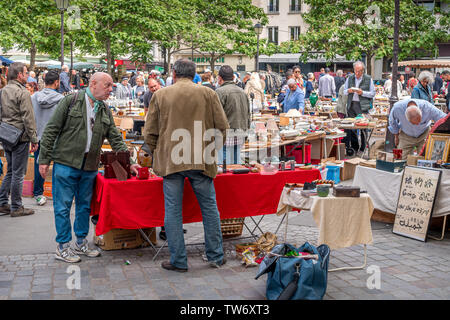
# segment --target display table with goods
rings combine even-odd
[[[357,269],[362,269],[366,266],[367,258],[367,244],[372,244],[373,240],[370,221],[374,207],[371,197],[367,194],[360,192],[360,188],[343,187],[338,185],[334,186],[333,181],[320,180],[309,184],[286,185],[283,189],[279,202],[277,215],[283,215],[283,221],[286,217],[286,224],[285,237],[286,237],[288,225],[288,215],[293,209],[308,210],[312,212],[313,218],[319,230],[319,236],[317,245],[326,244],[332,249],[337,249],[349,247],[362,244],[364,247],[364,264],[359,267],[348,267],[329,270],[330,271]]]
[[[365,189],[372,198],[375,209],[395,215],[397,209],[397,205],[401,189],[401,184],[403,176],[403,172],[396,173],[358,165],[356,168],[352,185]],[[434,168],[442,172],[438,190],[435,201],[434,209],[432,213],[432,218],[440,217],[444,217],[442,236],[444,235],[447,216],[450,214],[450,186],[450,170],[441,168]]]
[[[164,206],[163,179],[155,176],[142,180],[133,177],[125,181],[119,181],[115,178],[107,179],[99,172],[97,179],[91,204],[92,210],[90,215],[98,215],[98,221],[96,227],[96,235],[102,235],[113,229],[139,229],[164,226]],[[218,175],[214,181],[217,203],[221,219],[234,219],[258,216],[276,213],[279,198],[285,183],[302,183],[315,180],[320,178],[320,170],[295,170],[293,171],[281,171],[274,174],[249,173],[243,174],[226,173]],[[200,208],[190,183],[186,181],[184,189],[183,204],[183,223],[190,223],[203,221]]]

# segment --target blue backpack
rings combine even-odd
[[[266,296],[268,300],[321,300],[326,292],[328,268],[330,250],[328,246],[323,244],[316,248],[307,242],[298,249],[289,244],[281,244],[274,247],[271,253],[266,256],[260,265],[259,271],[255,279],[257,279],[263,274],[267,273]],[[318,259],[302,259],[298,257],[285,255],[292,250],[300,252],[307,252],[318,256]]]

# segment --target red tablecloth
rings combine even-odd
[[[135,229],[164,226],[164,198],[162,184],[163,178],[154,178],[147,180],[138,180],[134,178],[121,183],[115,179],[105,179],[100,173],[97,177],[94,194],[92,200],[92,215],[99,215],[96,231],[97,235],[106,234],[109,230],[118,228],[127,229]],[[279,200],[285,183],[302,183],[320,179],[320,170],[297,170],[279,172],[274,175],[262,175],[258,173],[240,174],[233,174],[229,173],[218,175],[214,181],[216,193],[216,197],[221,219],[236,218],[276,213]],[[186,180],[183,199],[183,223],[190,223],[202,221],[201,211],[190,183]]]

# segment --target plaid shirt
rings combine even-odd
[[[246,135],[243,130],[236,130],[230,129],[228,130],[227,131],[227,135],[225,143],[226,146],[228,146],[242,145],[245,143]]]

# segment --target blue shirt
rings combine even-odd
[[[308,80],[306,83],[305,88],[305,99],[308,99],[312,91],[314,90],[312,82]]]
[[[405,99],[394,104],[389,116],[389,130],[394,134],[399,134],[400,129],[408,136],[416,138],[423,134],[427,130],[431,123],[431,120],[437,121],[442,118],[446,116],[446,114],[428,102],[424,100],[416,99]],[[422,119],[420,125],[414,125],[410,123],[407,119],[405,114],[407,105],[411,100],[415,102],[421,111],[422,113]]]
[[[30,76],[29,76],[27,80],[27,82],[33,82],[37,83],[37,80],[34,78]]]
[[[416,99],[422,99],[429,102],[434,105],[433,95],[431,86],[429,85],[428,84],[426,90],[419,81],[419,83],[413,88],[413,90],[411,94],[411,98]]]
[[[194,83],[199,84],[197,83],[201,82],[201,78],[199,74],[196,73],[194,78],[193,81]]]
[[[304,104],[304,91],[297,87],[295,91],[291,93],[290,89],[287,89],[285,98],[283,102],[283,112],[287,112],[291,109],[295,109],[301,111],[302,115],[303,114],[305,102]]]

